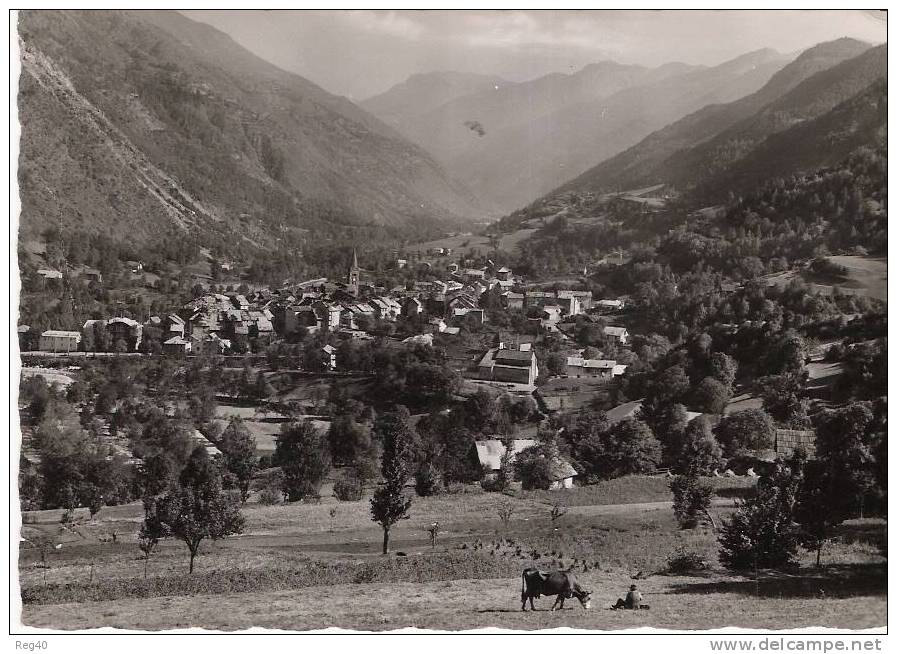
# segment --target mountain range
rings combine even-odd
[[[766,48],[712,67],[670,63],[653,69],[604,61],[569,74],[554,73],[528,82],[499,84],[448,101],[435,108],[417,98],[425,94],[409,96],[407,83],[360,104],[430,152],[456,177],[470,187],[487,206],[502,213],[523,205],[586,170],[595,163],[626,149],[653,131],[707,104],[732,101],[761,88],[788,60],[786,56]],[[401,112],[383,112],[383,105],[393,106],[399,96],[409,98]]]

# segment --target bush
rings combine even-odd
[[[464,484],[459,482],[455,482],[447,485],[445,489],[445,493],[452,495],[477,494],[482,493],[484,489],[480,485],[472,484]]]
[[[674,574],[681,574],[705,570],[710,567],[704,556],[696,552],[687,550],[683,548],[678,548],[675,552],[668,557],[667,562],[667,571]]]
[[[362,480],[353,474],[347,474],[342,477],[334,484],[333,491],[335,497],[340,501],[358,501],[362,499],[364,491],[364,485]]]
[[[280,504],[283,498],[282,491],[278,488],[266,487],[260,492],[258,500],[260,504],[268,506]]]
[[[508,489],[509,484],[508,479],[500,475],[491,475],[480,482],[480,487],[487,492],[503,492]]]

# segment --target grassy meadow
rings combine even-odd
[[[32,540],[40,532],[62,543],[42,560],[38,551],[25,542],[19,557],[24,625],[70,629],[106,626],[137,629],[160,629],[196,626],[227,631],[255,626],[284,629],[339,627],[372,630],[404,628],[466,629],[491,626],[515,629],[539,629],[562,626],[596,629],[622,629],[640,626],[687,629],[735,626],[765,628],[820,626],[856,628],[885,625],[886,561],[879,553],[887,524],[872,519],[847,524],[841,537],[823,552],[823,570],[813,568],[813,554],[804,554],[800,569],[788,574],[761,572],[758,579],[738,576],[721,569],[716,559],[716,535],[710,526],[682,531],[675,525],[665,478],[632,477],[559,492],[519,492],[513,497],[477,492],[414,499],[410,518],[393,528],[390,556],[380,554],[382,531],[370,520],[368,499],[343,504],[328,496],[319,503],[262,506],[251,499],[245,507],[246,529],[240,536],[203,544],[194,575],[187,575],[187,549],[181,542],[164,542],[147,562],[135,543],[142,512],[140,504],[104,508],[92,522],[79,513],[74,528],[61,529],[58,510],[26,513],[23,535]],[[521,570],[532,565],[545,569],[573,567],[581,583],[595,593],[591,612],[570,601],[563,612],[521,613],[519,601]],[[719,517],[732,510],[737,497],[749,491],[743,479],[721,479],[712,513]],[[638,583],[652,610],[620,613],[607,609],[632,583]],[[675,552],[696,552],[709,566],[686,575],[668,573],[668,559]],[[426,529],[436,520],[441,525],[436,545],[430,543]],[[549,513],[556,502],[568,507],[565,515],[553,522]],[[510,505],[514,511],[507,523],[499,518],[499,508]],[[547,610],[554,600],[543,598],[536,607]]]

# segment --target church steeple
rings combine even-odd
[[[351,294],[357,296],[359,291],[360,275],[361,270],[358,264],[357,256],[357,252],[355,248],[353,248],[353,254],[351,267],[349,269],[347,279],[347,291]]]

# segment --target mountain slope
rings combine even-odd
[[[579,177],[562,186],[558,191],[581,190],[600,192],[647,186],[657,181],[665,180],[674,173],[675,163],[663,166],[675,152],[692,148],[744,120],[814,75],[861,54],[869,49],[870,45],[851,39],[840,39],[812,47],[802,53],[793,61],[774,74],[766,84],[756,92],[730,103],[709,105],[651,134],[633,147],[597,165]]]
[[[511,84],[502,78],[495,76],[449,71],[439,71],[413,75],[403,82],[382,93],[360,102],[360,106],[386,123],[401,130],[402,126],[458,98],[474,94],[495,91]]]
[[[868,50],[862,54],[811,76],[751,116],[728,128],[711,139],[673,157],[665,164],[671,182],[678,187],[687,188],[696,185],[707,187],[712,179],[748,155],[771,136],[824,114],[862,91],[877,79],[885,76],[887,69],[887,46],[879,46]]]
[[[457,221],[477,215],[476,200],[426,153],[369,113],[300,77],[280,70],[246,51],[222,33],[173,12],[117,12],[23,11],[19,26],[23,57],[19,104],[22,127],[20,170],[23,230],[34,234],[47,226],[116,231],[135,239],[148,238],[173,226],[218,230],[258,242],[270,241],[282,229],[319,227],[338,222],[400,225]]]
[[[810,172],[835,165],[860,147],[886,147],[887,131],[887,80],[882,76],[860,92],[815,118],[801,121],[782,131],[772,134],[733,164],[709,178],[698,182],[695,194],[703,198],[721,199],[729,189],[740,191],[758,186],[763,180]]]

